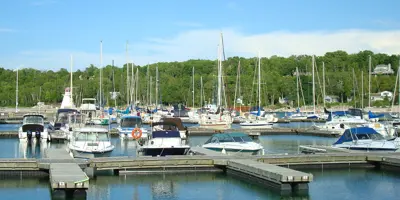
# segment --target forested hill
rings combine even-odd
[[[325,62],[326,94],[337,96],[341,99],[346,99],[355,93],[357,103],[361,99],[361,75],[363,70],[364,93],[368,94],[368,57],[372,55],[372,69],[379,64],[391,64],[394,73],[390,75],[382,75],[372,76],[371,83],[372,93],[388,90],[393,92],[400,58],[396,55],[376,54],[370,51],[362,51],[356,54],[348,54],[344,51],[328,52],[323,56],[316,57],[317,72],[315,80],[317,85],[316,89],[318,102],[322,102],[321,94],[322,84],[322,63]],[[135,70],[139,67],[139,86],[138,95],[143,103],[147,101],[147,90],[149,83],[146,77],[147,67],[152,78],[152,101],[155,102],[155,87],[156,65],[159,70],[159,85],[160,100],[164,104],[183,102],[191,106],[192,102],[191,84],[192,86],[192,67],[195,67],[195,106],[200,105],[200,77],[202,77],[204,86],[204,95],[207,102],[212,100],[216,84],[217,64],[216,60],[189,60],[184,62],[161,62],[147,66],[135,66]],[[278,102],[278,97],[286,97],[297,105],[296,77],[294,73],[297,66],[301,74],[301,83],[306,103],[312,103],[312,96],[311,55],[300,55],[299,56],[281,57],[275,56],[261,59],[262,83],[262,105],[268,105]],[[19,73],[19,106],[32,106],[41,101],[47,104],[60,103],[65,87],[69,87],[70,74],[66,69],[42,71],[34,69],[21,69]],[[245,104],[255,104],[256,88],[254,77],[257,58],[246,58],[232,57],[223,62],[227,101],[229,105],[233,104],[237,70],[239,60],[241,69],[241,95]],[[74,99],[79,102],[81,97],[96,97],[99,90],[99,69],[92,65],[83,71],[79,70],[73,73]],[[120,94],[117,100],[117,105],[126,105],[126,75],[127,71],[126,64],[123,68],[109,65],[103,68],[103,90],[109,103],[113,105],[115,101],[111,101],[109,92],[113,91],[113,70],[115,79],[115,88]],[[0,106],[15,106],[16,71],[0,68]],[[367,101],[368,95],[363,99]],[[50,68],[55,66],[45,66]]]

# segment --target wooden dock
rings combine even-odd
[[[259,182],[262,182],[271,187],[275,189],[279,189],[281,191],[287,191],[308,190],[308,183],[314,179],[312,174],[302,172],[287,168],[261,162],[253,160],[241,159],[236,159],[234,160],[228,160],[227,165],[228,173],[232,173],[235,175],[241,175],[249,179],[257,178]]]
[[[72,159],[65,149],[47,149],[42,159],[0,159],[0,172],[9,174],[11,172],[28,172],[33,171],[42,172],[47,172],[50,180],[52,192],[85,191],[89,186],[89,178],[85,172],[92,170],[94,174],[98,171],[107,170],[113,171],[117,174],[144,173],[173,173],[207,171],[225,172],[230,175],[237,176],[241,178],[283,191],[289,192],[308,189],[308,183],[313,181],[315,177],[308,173],[301,172],[301,169],[308,168],[345,168],[374,167],[383,169],[388,168],[400,169],[400,153],[351,152],[324,153],[291,155],[273,154],[258,156],[231,156],[220,153],[202,149],[201,147],[193,147],[194,155],[158,157],[115,157],[93,158],[88,160]]]
[[[77,191],[81,192],[87,190],[89,187],[89,177],[84,173],[80,167],[65,149],[47,149],[45,153],[45,159],[55,160],[49,163],[49,170],[50,182],[51,188],[53,193],[73,193]],[[59,162],[53,162],[57,160]]]

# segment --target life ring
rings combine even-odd
[[[142,134],[142,130],[140,128],[137,128],[133,129],[131,133],[132,137],[136,140],[140,138],[141,138]]]

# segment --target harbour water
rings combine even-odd
[[[400,192],[400,173],[373,169],[335,169],[329,170],[323,169],[301,170],[314,174],[314,181],[309,184],[309,191],[305,194],[282,195],[278,192],[254,183],[239,179],[220,173],[202,173],[143,175],[112,176],[106,173],[90,181],[90,187],[87,193],[87,199],[131,199],[178,200],[217,199],[221,200],[244,199],[358,199],[398,199]],[[0,181],[0,199],[52,199],[47,177],[7,177],[3,175]],[[297,145],[308,145],[312,144],[325,145],[331,144],[336,138],[325,138],[310,136],[288,135],[275,135],[273,136],[260,136],[259,141],[265,148],[267,153],[281,153],[294,154],[298,153]],[[34,143],[29,145],[25,142],[20,142],[15,138],[0,139],[0,158],[40,158],[45,148],[66,148],[66,143]],[[132,141],[122,141],[118,138],[112,138],[112,142],[116,147],[111,156],[136,156],[136,143]],[[190,138],[190,146],[202,145],[209,137],[201,137]],[[6,125],[0,127],[4,131],[15,130],[20,125]]]

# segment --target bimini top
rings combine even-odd
[[[140,116],[130,115],[125,115],[121,117],[121,119],[125,119],[132,118],[141,119],[141,117]]]
[[[366,127],[356,127],[354,128],[346,129],[342,136],[333,144],[342,144],[343,142],[347,142],[355,140],[362,140],[366,139],[377,140],[382,140],[384,139],[382,135],[381,135],[376,131],[372,128]]]
[[[79,113],[80,112],[76,109],[66,108],[62,108],[64,109],[59,109],[58,108],[57,113],[66,112],[75,112]]]
[[[215,134],[204,144],[211,143],[215,143],[232,142],[251,142],[253,141],[247,134],[239,132],[233,132],[231,133],[225,133]]]
[[[152,134],[152,138],[180,138],[180,133],[179,131],[175,131],[171,130],[173,131],[153,131]]]

